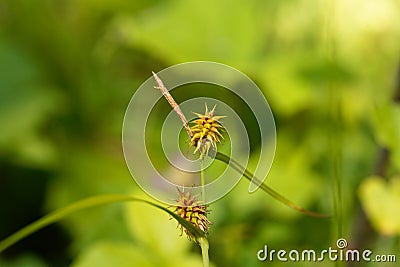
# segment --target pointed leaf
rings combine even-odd
[[[310,216],[324,218],[331,216],[309,211],[299,206],[286,198],[268,186],[261,182],[261,180],[256,177],[249,171],[234,160],[227,156],[219,152],[216,153],[215,159],[219,160],[223,162],[232,167],[232,168],[240,173],[243,173],[243,176],[251,182],[255,183],[258,186],[265,192],[277,200],[285,205]]]
[[[194,227],[193,225],[166,208],[154,203],[138,198],[127,195],[108,194],[106,195],[101,195],[87,198],[76,202],[52,212],[28,225],[6,238],[0,241],[0,252],[1,252],[22,239],[39,230],[66,217],[71,214],[88,208],[114,203],[120,202],[133,201],[142,202],[163,210],[169,214],[194,235],[196,239],[207,236],[202,231]]]

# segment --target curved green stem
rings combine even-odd
[[[331,217],[331,216],[310,211],[303,208],[297,205],[280,194],[268,186],[263,183],[249,171],[245,167],[241,166],[238,162],[230,158],[230,157],[219,152],[216,152],[215,159],[219,160],[225,163],[230,166],[235,170],[243,174],[243,176],[251,182],[255,183],[265,192],[280,202],[302,213],[306,214],[310,216],[324,218]]]
[[[202,238],[206,238],[205,233],[193,226],[192,224],[166,208],[146,200],[126,195],[112,194],[107,195],[101,195],[87,198],[76,202],[50,213],[28,225],[6,238],[0,241],[0,253],[17,242],[37,231],[51,224],[56,222],[73,213],[89,208],[114,203],[131,201],[135,201],[145,203],[160,209],[166,212],[174,218],[194,235],[197,239]]]

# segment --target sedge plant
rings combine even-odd
[[[203,264],[205,267],[209,266],[209,261],[208,252],[209,248],[208,237],[208,229],[212,223],[207,217],[209,213],[208,205],[205,205],[205,193],[203,188],[202,195],[202,199],[188,192],[184,192],[178,189],[175,207],[169,208],[143,199],[128,195],[116,194],[105,194],[86,198],[68,205],[50,213],[39,219],[31,223],[4,239],[0,241],[0,253],[31,234],[76,212],[90,208],[115,203],[127,202],[131,201],[144,203],[164,211],[177,221],[181,234],[185,233],[190,241],[197,243],[201,249]],[[196,113],[197,117],[190,126],[185,116],[158,76],[153,71],[153,76],[156,82],[158,88],[181,120],[190,140],[189,145],[199,157],[201,166],[200,179],[201,186],[205,185],[203,169],[203,159],[208,156],[212,150],[215,159],[221,161],[240,173],[248,180],[257,184],[264,192],[285,205],[301,213],[311,216],[323,218],[329,216],[307,210],[299,206],[277,192],[259,180],[253,173],[225,154],[218,152],[217,146],[224,137],[225,130],[219,120],[225,117],[221,115],[215,115],[216,109],[215,105],[210,111],[206,105],[204,114]]]

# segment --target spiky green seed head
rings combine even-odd
[[[216,149],[216,144],[221,142],[220,138],[223,139],[223,135],[220,133],[225,131],[224,127],[220,123],[218,120],[226,116],[214,116],[216,105],[210,112],[208,109],[207,104],[205,114],[194,113],[199,117],[191,123],[194,125],[190,127],[190,129],[193,135],[192,136],[189,145],[191,147],[195,147],[194,154],[198,152],[200,153],[200,158],[207,154],[211,148]]]
[[[175,213],[182,218],[189,222],[195,227],[207,234],[209,226],[212,222],[208,220],[207,215],[210,212],[207,210],[208,206],[202,205],[202,201],[198,201],[195,196],[191,196],[190,192],[182,192],[178,190],[179,196],[175,210]],[[184,231],[189,240],[196,240],[193,234],[183,226],[180,224],[178,224],[178,227],[181,231],[181,235]]]

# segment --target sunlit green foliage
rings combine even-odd
[[[265,244],[276,249],[314,248],[325,249],[334,243],[341,233],[352,244],[385,253],[400,251],[395,238],[399,236],[398,205],[398,175],[400,171],[400,104],[393,101],[399,62],[400,6],[398,0],[325,0],[175,1],[160,1],[88,0],[56,1],[5,0],[0,3],[0,198],[0,239],[49,211],[85,197],[101,193],[140,193],[125,165],[121,148],[121,134],[124,111],[135,89],[155,71],[184,61],[207,60],[228,64],[244,72],[258,84],[271,105],[277,124],[277,148],[275,160],[266,183],[301,206],[326,213],[334,213],[335,179],[340,182],[342,193],[343,232],[338,234],[338,221],[309,218],[286,207],[259,191],[251,195],[247,193],[248,182],[244,180],[227,196],[211,205],[210,258],[215,266],[284,266],[278,262],[260,263],[255,255]],[[63,241],[61,245],[40,249],[40,242],[20,247],[0,255],[0,266],[43,266],[50,264],[58,266],[158,266],[167,259],[169,266],[196,266],[202,262],[198,249],[181,236],[168,216],[140,204],[113,205],[79,213],[64,220],[60,225],[71,242]],[[390,150],[390,158],[379,177],[369,178],[378,169],[381,146]],[[367,219],[374,226],[360,239],[360,211],[363,207],[367,212]],[[170,109],[168,103],[159,103],[153,123],[157,128]],[[197,90],[174,95],[178,102],[198,94]],[[238,101],[226,100],[240,112],[245,112]],[[47,234],[45,230],[32,237],[41,240]],[[39,205],[32,215],[29,210],[33,201]],[[59,256],[55,259],[45,253],[46,249]],[[208,96],[218,96],[213,90],[205,90]],[[334,266],[328,262],[309,266]],[[249,168],[255,168],[256,160],[250,160]],[[140,228],[148,227],[145,236]]]

